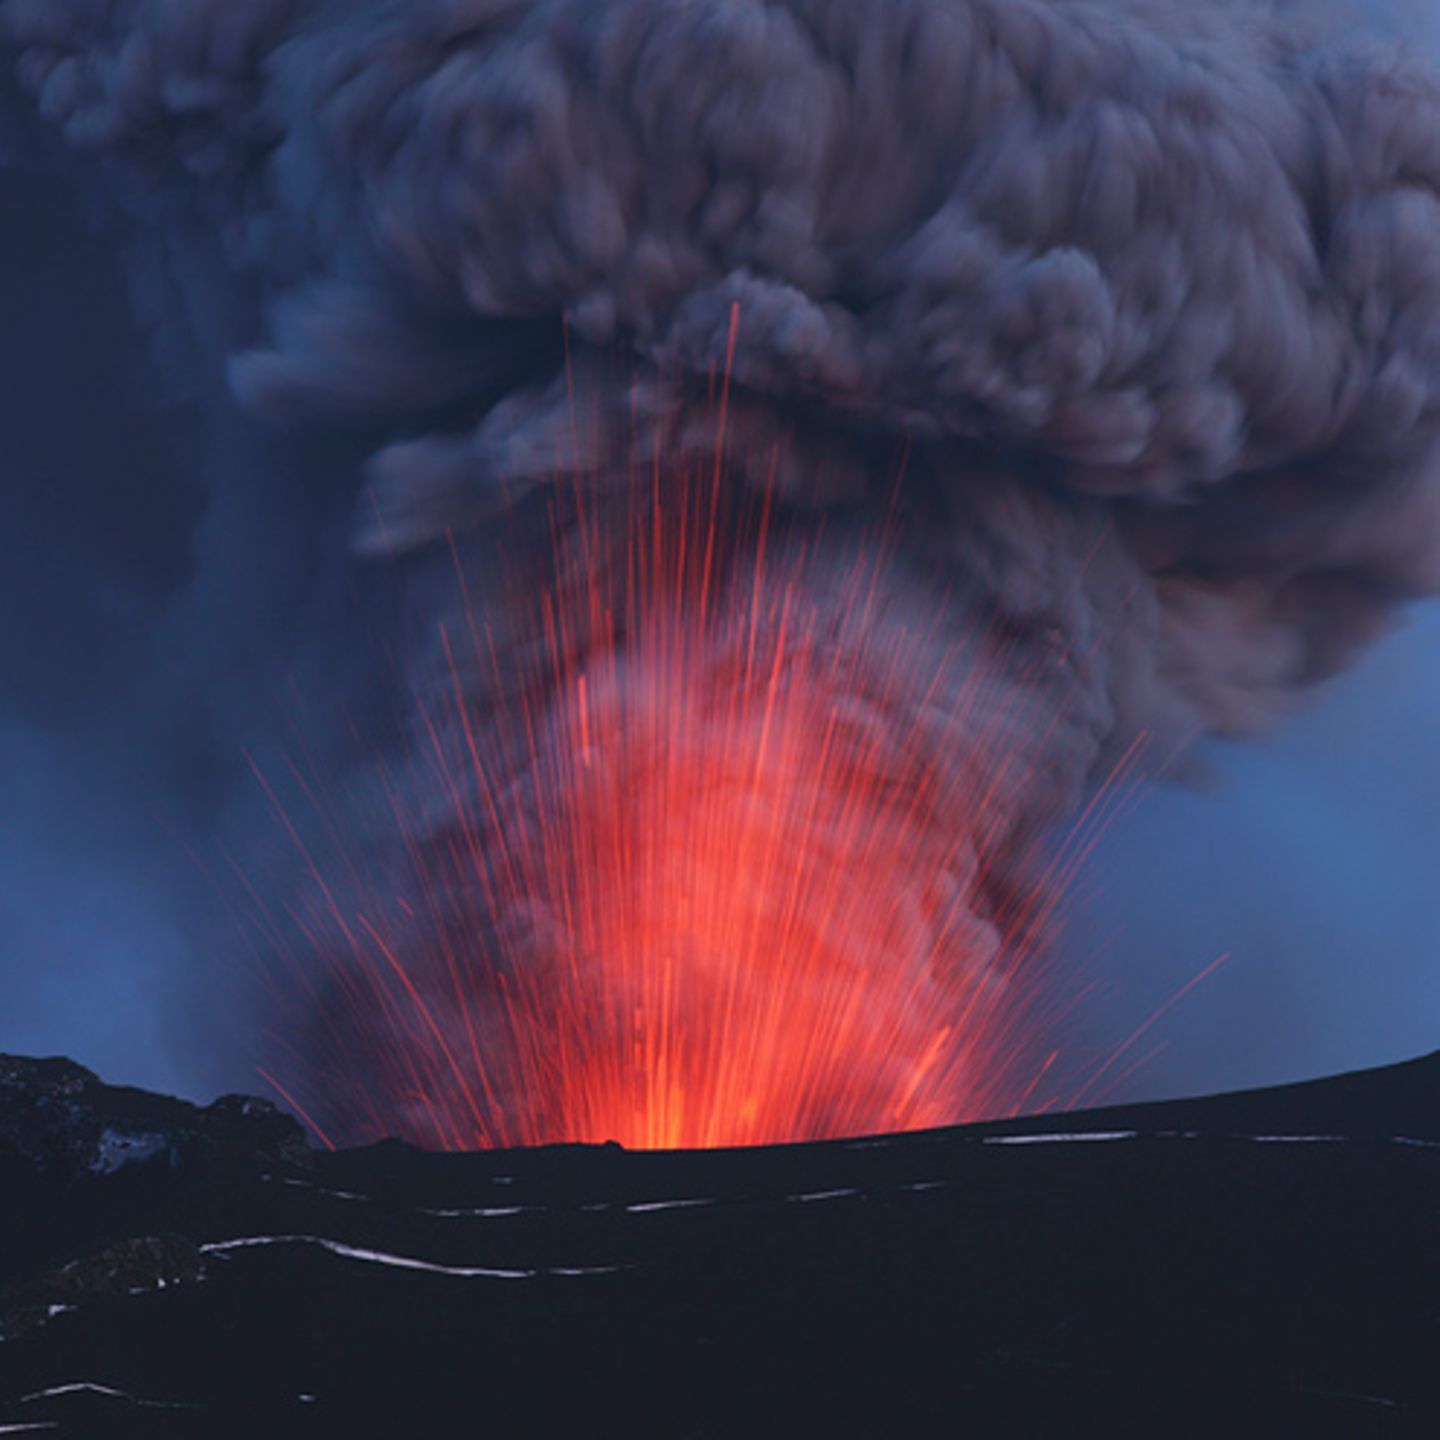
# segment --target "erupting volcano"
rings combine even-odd
[[[514,569],[504,579],[517,627],[505,649],[524,658],[509,674],[452,539],[456,608],[437,630],[438,684],[412,699],[413,764],[426,779],[386,777],[383,803],[409,861],[393,896],[371,881],[348,909],[325,873],[349,857],[316,858],[264,772],[256,772],[314,885],[261,941],[271,946],[296,925],[327,962],[331,981],[318,998],[305,965],[270,967],[279,994],[305,979],[296,1013],[313,1026],[326,1060],[306,1091],[266,1073],[327,1138],[402,1134],[446,1148],[612,1139],[638,1149],[731,1146],[914,1129],[1014,1113],[1030,1102],[1056,1057],[1044,1052],[1044,943],[1060,891],[1058,873],[1021,886],[991,859],[1017,848],[1013,799],[1027,754],[992,690],[1011,657],[993,626],[962,642],[942,628],[946,600],[895,574],[904,456],[898,457],[887,518],[785,525],[771,478],[736,501],[725,475],[729,370],[710,409],[716,457],[702,468],[656,449],[647,473],[629,473],[602,505],[558,483],[547,505],[551,573]],[[455,817],[441,840],[409,809],[417,792],[440,798]],[[490,673],[495,706],[478,709],[469,676]]]
[[[14,129],[16,151],[108,198],[170,392],[206,438],[210,509],[191,537],[195,574],[146,645],[157,702],[213,783],[174,826],[222,882],[264,976],[215,1022],[332,1141],[396,1133],[444,1148],[612,1138],[633,1146],[720,1146],[928,1126],[1062,1104],[1086,1078],[1063,1033],[1079,965],[1051,943],[1070,873],[1148,745],[1167,760],[1198,737],[1257,733],[1363,648],[1403,602],[1440,591],[1440,88],[1432,71],[1299,4],[1089,0],[0,0],[0,34],[37,114]],[[285,734],[256,694],[300,696],[305,712]],[[172,622],[197,666],[168,666]]]

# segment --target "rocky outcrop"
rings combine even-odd
[[[0,1156],[11,1154],[27,1160],[47,1177],[66,1180],[107,1175],[137,1163],[162,1163],[178,1169],[219,1158],[308,1165],[311,1157],[303,1127],[267,1100],[231,1094],[204,1107],[135,1089],[105,1085],[95,1074],[67,1058],[34,1059],[0,1055]]]
[[[136,1294],[200,1280],[204,1274],[204,1257],[196,1245],[185,1237],[174,1234],[126,1240],[110,1246],[100,1252],[71,1262],[31,1283],[0,1292],[0,1340],[12,1340],[96,1298]]]

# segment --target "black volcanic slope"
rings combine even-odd
[[[206,1109],[103,1085],[69,1061],[0,1061],[0,1432],[82,1436],[559,1437],[1050,1437],[1440,1437],[1440,1054],[1405,1065],[1281,1089],[906,1136],[745,1151],[641,1154],[603,1146],[439,1156],[391,1143],[333,1155],[309,1151],[298,1128],[263,1102],[228,1099]]]

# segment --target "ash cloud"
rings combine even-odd
[[[232,266],[248,323],[199,337],[244,411],[328,445],[329,495],[353,456],[351,543],[360,554],[399,551],[411,612],[442,606],[431,548],[453,530],[482,569],[487,545],[523,540],[526,494],[579,467],[599,494],[654,444],[695,454],[713,442],[701,399],[735,332],[732,453],[757,457],[784,438],[780,491],[795,516],[883,505],[885,444],[914,439],[911,524],[902,550],[926,575],[949,570],[966,593],[954,626],[999,612],[1017,641],[1007,707],[1063,706],[1066,723],[1036,740],[1013,824],[1025,834],[1066,813],[1103,762],[1143,727],[1169,739],[1260,730],[1382,631],[1398,605],[1436,590],[1440,363],[1440,82],[1422,63],[1292,6],[831,0],[435,0],[431,3],[163,3],[159,0],[3,0],[0,33],[47,133],[103,181],[121,226],[167,282],[162,330],[213,286],[147,234],[203,235]],[[580,405],[597,419],[577,454],[559,332],[568,327]],[[299,499],[270,517],[277,543],[326,532]],[[435,659],[421,649],[412,666],[423,688]],[[314,562],[348,573],[336,550]]]
[[[3,21],[42,112],[75,146],[99,150],[132,173],[135,195],[186,186],[269,293],[269,343],[232,364],[240,398],[266,413],[391,414],[408,430],[445,405],[485,409],[477,427],[412,435],[374,461],[384,509],[410,539],[433,538],[488,485],[548,474],[565,441],[554,373],[527,386],[513,322],[568,320],[582,344],[620,343],[682,381],[723,362],[730,303],[742,305],[734,379],[758,400],[818,400],[825,424],[906,429],[922,438],[959,492],[973,469],[951,439],[998,448],[1079,511],[1094,497],[1109,508],[1155,599],[1159,678],[1213,724],[1240,725],[1335,663],[1393,602],[1434,586],[1434,487],[1428,481],[1436,426],[1440,93],[1428,71],[1259,9],[1144,6],[938,5],[568,3],[379,6],[11,3]]]

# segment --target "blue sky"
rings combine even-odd
[[[1107,995],[1092,1019],[1105,1039],[1123,1034],[1223,951],[1232,958],[1155,1027],[1168,1050],[1134,1080],[1129,1093],[1220,1088],[1381,1063],[1440,1046],[1440,603],[1422,606],[1356,669],[1335,681],[1265,744],[1207,746],[1215,783],[1205,789],[1156,788],[1110,833],[1089,871],[1098,893],[1069,932],[1071,952],[1104,981]]]

